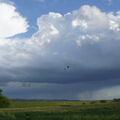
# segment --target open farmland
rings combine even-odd
[[[6,118],[7,116],[9,120],[45,120],[120,120],[120,102],[110,101],[67,101],[43,102],[17,102],[13,101],[10,107],[11,108],[5,108],[0,110],[0,120],[6,120]]]

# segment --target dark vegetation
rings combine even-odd
[[[0,120],[16,120],[16,118],[14,114],[4,112],[0,112]]]
[[[10,100],[6,97],[2,95],[2,90],[0,88],[0,108],[6,108],[10,106]]]
[[[44,102],[46,101],[38,102],[24,102],[12,101],[10,107],[11,108],[2,108],[0,114],[0,120],[120,120],[120,102],[119,100],[105,101],[107,100],[102,100],[100,101],[54,101]]]
[[[113,102],[120,102],[120,99],[113,99]]]

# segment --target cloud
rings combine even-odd
[[[38,30],[37,32],[33,34],[31,38],[26,38],[22,39],[16,38],[12,38],[6,39],[5,37],[14,35],[18,33],[5,32],[5,35],[1,35],[0,44],[1,48],[0,49],[1,54],[0,59],[1,72],[0,77],[2,85],[5,86],[5,84],[10,87],[15,85],[14,82],[17,81],[17,85],[22,87],[21,83],[25,83],[27,82],[32,83],[47,84],[43,87],[49,91],[53,86],[55,93],[51,98],[58,93],[55,89],[59,88],[62,92],[61,86],[64,85],[64,91],[68,90],[68,94],[71,88],[75,88],[76,84],[78,84],[78,89],[72,93],[77,93],[72,97],[76,99],[80,91],[84,91],[97,90],[98,86],[93,83],[99,84],[101,81],[105,83],[99,86],[99,90],[106,86],[112,86],[114,82],[114,86],[120,84],[119,82],[117,82],[120,78],[119,71],[120,73],[120,57],[119,53],[120,49],[120,11],[113,12],[107,13],[103,12],[98,8],[94,6],[84,5],[79,9],[63,15],[59,13],[51,12],[45,15],[40,16],[37,20]],[[65,72],[64,68],[66,65],[70,65],[70,70]],[[27,26],[26,28],[23,24],[24,28],[21,33],[27,31]],[[80,88],[82,89],[79,89],[80,84],[84,86]],[[22,16],[24,22],[27,24]],[[10,21],[14,21],[12,18]],[[39,89],[42,91],[44,89]],[[19,20],[18,18],[14,18]],[[53,92],[51,89],[51,93]],[[12,10],[16,13],[13,9]],[[88,85],[91,84],[91,86]],[[65,97],[65,95],[62,96]]]
[[[0,39],[9,37],[13,36],[17,34],[24,33],[26,32],[29,25],[27,23],[26,18],[22,17],[16,10],[15,6],[14,6],[11,4],[0,2],[0,18],[1,16],[0,23]]]
[[[103,12],[99,9],[94,6],[90,7],[92,6],[85,5],[78,10],[71,12],[73,13],[68,13],[63,16],[61,14],[57,13],[49,13],[48,15],[44,15],[39,18],[37,23],[38,23],[39,28],[38,32],[33,35],[31,41],[30,41],[32,44],[32,40],[36,45],[36,41],[40,46],[48,45],[48,47],[53,43],[53,44],[58,41],[61,41],[62,44],[64,41],[69,42],[68,44],[72,42],[74,42],[78,43],[78,41],[80,41],[79,43],[86,41],[88,42],[92,41],[95,42],[101,39],[106,39],[105,36],[105,34],[108,38],[111,32],[116,32],[117,36],[120,29],[119,17],[119,13],[118,11],[116,16],[112,13],[107,14]],[[49,44],[50,42],[51,44]]]
[[[119,92],[118,91],[120,90],[120,86],[115,86],[111,87],[108,87],[100,89],[93,91],[89,91],[81,93],[78,95],[78,98],[82,100],[87,100],[85,99],[89,100],[87,99],[92,100],[102,100],[103,99],[108,100],[112,99],[111,100],[114,98],[119,98],[120,96]]]
[[[50,59],[54,58],[54,62],[57,61],[61,60],[61,63],[67,61],[70,63],[70,61],[74,61],[76,63],[80,65],[82,64],[83,66],[95,68],[110,66],[116,66],[112,64],[114,60],[115,61],[119,59],[119,57],[117,59],[116,56],[119,56],[118,50],[119,50],[119,44],[118,46],[120,35],[119,36],[120,29],[120,16],[119,11],[115,14],[111,12],[112,13],[106,13],[101,11],[101,10],[94,6],[84,5],[86,6],[83,6],[79,9],[71,12],[64,15],[62,15],[59,13],[53,13],[53,12],[46,15],[42,15],[37,21],[38,27],[39,27],[38,32],[36,32],[28,42],[29,45],[26,47],[31,51],[40,56],[43,56],[50,61]],[[109,59],[112,62],[108,62],[108,61],[108,57],[112,59]],[[115,62],[114,64],[119,64],[119,62]],[[115,53],[116,54],[111,54],[111,53]],[[53,53],[57,53],[56,55]]]
[[[26,39],[21,39],[17,38],[13,39],[1,39],[0,45],[3,47],[1,49],[2,53],[0,58],[3,67],[10,65],[10,67],[16,67],[25,66],[33,68],[50,69],[56,69],[59,71],[63,66],[67,64],[76,65],[80,67],[75,70],[84,69],[89,69],[87,68],[98,70],[111,68],[119,68],[119,63],[120,57],[118,52],[120,47],[119,43],[120,33],[119,35],[120,29],[120,17],[119,10],[116,14],[112,13],[107,13],[103,12],[95,6],[84,5],[79,9],[63,15],[59,13],[50,12],[49,14],[40,16],[37,21],[38,31],[31,36],[33,37]],[[15,61],[12,64],[11,61]]]
[[[4,94],[11,98],[21,98],[26,99],[30,98],[35,99],[69,99],[74,100],[72,99],[81,100],[97,100],[108,99],[119,98],[120,96],[119,92],[120,86],[116,85],[118,86],[103,86],[103,85],[107,83],[101,82],[99,84],[96,82],[90,82],[86,84],[85,82],[83,83],[84,82],[73,84],[66,84],[42,83],[34,83],[25,82],[27,83],[17,82],[11,82],[7,84],[7,87],[1,87],[4,88],[4,91],[2,92],[6,93]],[[94,88],[93,86],[94,83]],[[101,87],[102,86],[102,89]],[[96,87],[98,88],[95,88]]]

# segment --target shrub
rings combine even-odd
[[[87,103],[83,102],[82,104],[85,105]]]
[[[0,108],[4,108],[9,107],[9,106],[11,102],[9,99],[1,94],[2,90],[0,88]]]
[[[104,100],[100,100],[100,103],[106,103],[108,101]]]

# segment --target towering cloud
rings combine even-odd
[[[2,51],[0,58],[1,61],[0,66],[2,66],[0,69],[0,79],[4,79],[4,81],[0,81],[4,87],[6,82],[9,87],[15,84],[16,79],[17,81],[16,85],[21,86],[21,82],[23,83],[28,82],[44,84],[40,89],[41,90],[45,89],[47,90],[51,89],[51,93],[56,94],[52,88],[58,89],[58,93],[61,89],[68,90],[68,94],[71,88],[77,86],[75,90],[71,93],[75,94],[74,98],[83,98],[78,94],[84,91],[93,91],[100,88],[107,86],[112,86],[114,80],[114,85],[119,84],[120,74],[119,76],[120,68],[120,57],[119,53],[120,49],[120,11],[107,13],[103,12],[98,8],[94,6],[84,5],[79,9],[63,15],[58,13],[51,12],[45,15],[40,16],[37,21],[38,28],[37,32],[33,34],[31,38],[23,39],[16,38],[12,39],[6,39],[6,37],[12,36],[16,34],[26,32],[28,26],[25,18],[21,17],[19,13],[15,11],[15,7],[1,2],[0,6],[7,6],[0,9],[10,9],[9,12],[10,12],[8,16],[3,16],[4,19],[1,25],[4,29],[0,32],[1,36],[1,42],[4,38],[4,43],[0,43],[1,46],[0,51]],[[64,71],[64,65],[70,65],[70,71]],[[102,90],[98,90],[98,94],[102,92]],[[94,83],[98,84],[96,87]],[[100,83],[104,81],[104,84]],[[93,94],[97,95],[97,92]],[[7,27],[5,23],[9,24],[7,25]],[[4,20],[8,20],[7,22]]]
[[[119,56],[117,51],[119,50],[119,43],[118,45],[120,38],[120,16],[119,11],[115,14],[111,12],[112,13],[106,13],[101,11],[101,10],[94,6],[84,5],[86,6],[83,6],[79,9],[71,12],[64,15],[62,15],[59,13],[55,13],[51,12],[47,15],[43,15],[37,20],[38,28],[39,26],[38,32],[36,32],[28,42],[29,50],[31,49],[32,52],[35,51],[35,53],[39,55],[39,57],[44,56],[48,61],[53,58],[54,58],[54,62],[59,60],[59,59],[64,61],[68,60],[69,61],[73,61],[79,65],[83,64],[83,66],[95,68],[98,67],[113,66],[119,64],[119,62],[115,62],[120,58],[115,56]],[[108,62],[108,58],[109,60],[111,62]],[[113,60],[115,63],[113,65]],[[116,54],[111,54],[111,53],[115,53]]]

